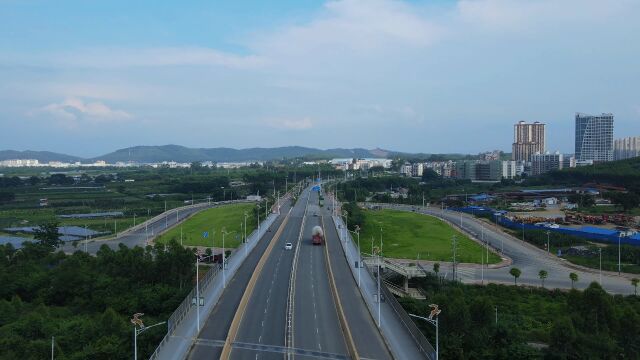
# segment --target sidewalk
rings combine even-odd
[[[422,359],[426,358],[425,354],[420,351],[408,330],[396,315],[394,311],[387,302],[382,302],[380,310],[381,314],[381,325],[380,330],[392,354],[395,359]],[[358,282],[358,276],[360,276],[360,290],[370,312],[376,321],[378,317],[378,304],[375,300],[377,293],[377,282],[369,272],[364,268],[359,269],[361,275],[358,275],[358,270],[354,265],[359,259],[358,251],[354,242],[348,232],[345,238],[344,223],[340,217],[332,216],[335,225],[346,257],[353,276]]]
[[[163,359],[172,360],[185,358],[199,331],[197,328],[197,307],[191,306],[178,325],[174,327],[173,333],[166,335],[150,359]],[[237,248],[227,262],[226,275],[227,284],[233,277],[240,266],[278,216],[277,214],[270,214],[268,218],[261,223],[260,230],[256,230],[248,237],[248,241]],[[202,328],[208,316],[217,303],[224,289],[222,281],[222,275],[219,271],[206,288],[201,289],[200,297],[204,297],[204,306],[200,306],[200,327]]]

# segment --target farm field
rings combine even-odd
[[[244,212],[248,214],[246,221],[247,227],[247,236],[257,227],[257,219],[254,215],[253,210],[256,204],[233,204],[210,209],[201,212],[188,219],[182,224],[175,227],[159,237],[156,242],[161,243],[165,243],[174,238],[179,244],[182,237],[182,245],[187,246],[195,246],[222,247],[222,229],[226,228],[225,245],[226,248],[234,248],[239,246],[242,240],[241,225],[244,226]],[[204,232],[208,233],[207,239],[202,236]]]
[[[374,238],[374,246],[379,246],[382,227],[383,253],[385,257],[404,259],[414,259],[419,258],[425,260],[452,262],[452,235],[457,236],[457,262],[476,263],[486,262],[486,253],[483,247],[441,220],[432,217],[414,213],[384,209],[386,210],[363,210],[366,217],[365,225],[360,234],[361,249],[363,253],[371,253],[371,239]],[[500,257],[490,251],[488,263],[493,264],[501,261]]]

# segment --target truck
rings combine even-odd
[[[321,227],[319,226],[314,226],[312,230],[312,244],[315,245],[322,245],[323,241],[324,241],[323,231]]]

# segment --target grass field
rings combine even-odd
[[[184,246],[211,246],[215,241],[215,247],[222,247],[222,228],[226,228],[227,233],[233,232],[225,236],[225,247],[230,248],[236,248],[241,242],[241,222],[244,227],[244,213],[247,212],[247,236],[257,227],[257,220],[253,215],[252,210],[255,204],[235,204],[209,209],[201,212],[191,217],[182,224],[177,226],[161,236],[156,242],[166,242],[173,238],[179,243],[182,229],[182,242]],[[208,237],[203,239],[203,233],[208,231]]]
[[[480,245],[442,221],[432,217],[409,212],[389,210],[365,210],[366,224],[360,234],[361,250],[366,253],[371,253],[371,239],[374,238],[374,246],[378,246],[380,239],[380,228],[382,228],[383,246],[383,256],[394,258],[414,259],[418,257],[424,260],[443,261],[452,262],[452,237],[455,233],[457,240],[457,261],[468,263],[481,263],[482,257],[486,253]],[[489,251],[489,263],[498,263],[501,259],[495,254]]]

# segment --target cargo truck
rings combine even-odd
[[[322,245],[322,244],[324,240],[322,228],[319,226],[314,226],[312,230],[312,244],[315,245]]]

